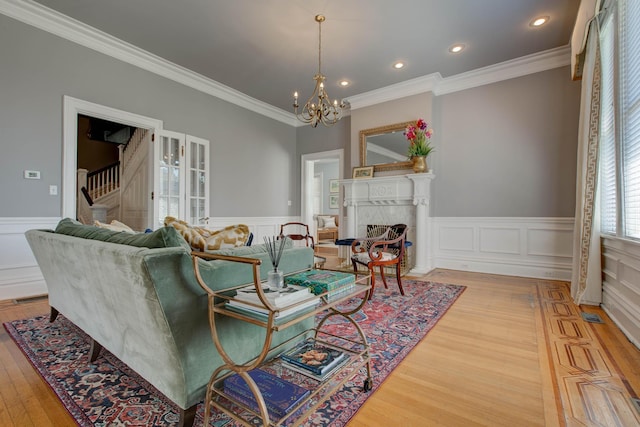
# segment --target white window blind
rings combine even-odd
[[[621,14],[620,57],[621,66],[622,126],[621,148],[622,152],[622,168],[623,186],[622,191],[624,219],[623,218],[624,233],[625,237],[640,238],[640,0],[622,2]]]
[[[608,14],[600,29],[601,82],[601,103],[599,136],[600,156],[599,161],[600,173],[599,180],[601,201],[601,232],[606,233],[616,234],[617,221],[616,196],[617,192],[616,177],[615,117],[615,85],[615,73],[614,14]]]

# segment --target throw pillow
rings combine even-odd
[[[330,216],[326,216],[318,215],[318,226],[319,228],[323,228],[327,227],[325,224],[326,221],[330,220],[334,220],[334,218]]]
[[[167,216],[164,221],[165,226],[172,226],[188,242],[192,249],[202,251],[212,251],[224,248],[232,248],[245,245],[250,233],[248,226],[243,224],[233,225],[226,227],[221,230],[213,231],[201,227],[188,225],[188,223],[170,216]]]
[[[331,217],[325,220],[324,221],[324,228],[337,228],[337,226],[335,222],[335,218],[333,217]]]
[[[135,231],[125,224],[116,220],[112,220],[110,224],[102,223],[96,219],[94,222],[95,226],[113,231],[120,232],[135,233]]]
[[[228,226],[221,230],[211,232],[210,236],[206,238],[206,244],[205,251],[212,251],[227,248],[233,248],[245,245],[250,233],[248,226],[243,224],[234,225]]]
[[[197,228],[192,227],[187,223],[185,221],[179,220],[171,216],[167,216],[164,220],[164,225],[173,227],[182,236],[192,249],[202,251],[204,251],[206,244],[205,240]]]

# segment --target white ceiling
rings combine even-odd
[[[251,0],[36,0],[41,4],[254,98],[286,111],[292,111],[292,94],[296,89],[304,100],[313,88],[313,76],[318,70],[318,27],[313,17],[320,12],[327,17],[322,26],[322,71],[327,77],[326,89],[332,98],[345,98],[434,73],[447,77],[516,58],[568,45],[580,0]],[[542,15],[550,16],[550,22],[540,29],[528,26],[532,19]],[[462,53],[455,55],[448,53],[448,48],[455,43],[467,45]],[[398,72],[391,65],[398,60],[404,60],[408,65]],[[342,78],[353,83],[345,89],[337,85]]]

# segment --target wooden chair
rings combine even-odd
[[[287,237],[295,241],[300,241],[304,240],[307,247],[311,247],[315,251],[315,244],[314,237],[310,234],[308,225],[300,222],[290,222],[281,225],[280,228],[279,238]],[[323,268],[327,258],[314,254],[314,268]],[[306,234],[302,234],[303,231]]]
[[[401,281],[401,262],[404,256],[407,226],[404,224],[397,224],[388,227],[382,234],[374,237],[358,238],[354,240],[351,246],[352,250],[351,260],[354,268],[354,272],[358,273],[358,264],[368,267],[371,277],[371,290],[369,300],[372,297],[375,286],[375,275],[374,268],[379,267],[380,274],[385,288],[388,288],[383,268],[395,265],[396,273],[396,278],[400,292],[404,297],[404,292]]]
[[[300,222],[288,222],[290,223],[281,224],[280,229],[279,238],[287,237],[294,241],[298,241],[305,240],[306,246],[308,247],[315,248],[315,244],[314,237],[310,234],[308,225]],[[306,234],[301,234],[300,230],[302,230]]]

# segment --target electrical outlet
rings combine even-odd
[[[54,195],[58,195],[58,189],[57,185],[50,185],[49,188],[49,195],[56,196]]]

